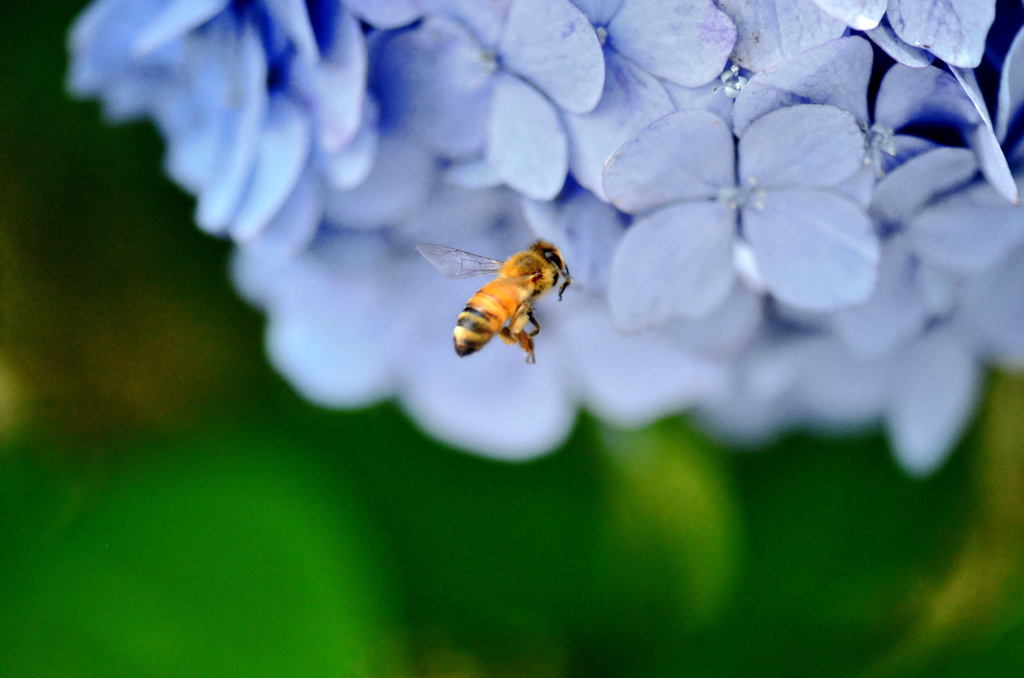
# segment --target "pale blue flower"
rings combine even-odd
[[[502,182],[531,197],[551,200],[564,184],[569,162],[568,138],[559,111],[585,113],[595,109],[604,87],[605,70],[600,41],[586,16],[568,0],[521,0],[484,3],[433,0],[425,4],[431,14],[414,30],[383,39],[377,57],[377,81],[382,82],[383,103],[397,119],[439,154],[456,160],[483,156]]]
[[[771,293],[796,306],[814,310],[829,310],[865,300],[874,285],[878,246],[870,221],[859,205],[834,188],[863,166],[864,138],[854,116],[831,105],[800,105],[780,109],[761,118],[747,129],[737,147],[738,168],[734,162],[733,136],[724,122],[712,114],[692,111],[668,115],[650,126],[616,152],[606,165],[604,189],[621,210],[642,215],[629,229],[613,260],[609,296],[611,310],[620,328],[629,329],[656,326],[677,318],[702,316],[722,302],[733,285],[737,244],[749,246],[757,276]]]

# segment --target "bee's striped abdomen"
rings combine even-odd
[[[477,351],[486,344],[512,314],[522,301],[520,292],[515,285],[499,279],[488,283],[469,300],[463,311],[459,314],[453,334],[455,350],[460,357]]]

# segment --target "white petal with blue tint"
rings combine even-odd
[[[798,308],[813,311],[832,310],[867,300],[874,287],[877,275],[879,247],[871,222],[862,209],[846,197],[824,190],[802,189],[775,189],[764,192],[763,207],[746,207],[742,212],[744,232],[754,251],[760,269],[771,292],[781,300]]]
[[[498,43],[512,0],[415,0],[421,9],[428,16],[427,21],[431,21],[433,15],[442,15],[451,19],[468,28],[479,42],[487,48],[494,49]]]
[[[939,147],[914,157],[887,174],[876,186],[870,213],[883,227],[900,226],[923,208],[935,196],[954,189],[965,184],[977,174],[977,161],[969,150],[961,148]]]
[[[888,55],[901,64],[916,68],[928,66],[933,62],[934,58],[929,52],[909,45],[897,36],[887,19],[883,18],[882,22],[876,27],[866,32],[867,36]]]
[[[761,324],[764,314],[761,296],[752,292],[744,285],[736,281],[724,301],[710,312],[696,319],[676,321],[666,330],[690,351],[702,356],[719,359],[728,357],[740,350],[749,342]]]
[[[534,88],[516,77],[504,73],[497,76],[488,126],[486,157],[488,162],[509,186],[532,198],[549,200],[562,189],[568,167],[568,141],[556,109],[553,104]]]
[[[196,221],[201,228],[211,231],[219,231],[225,228],[236,210],[251,175],[252,165],[257,153],[267,104],[267,93],[265,87],[267,67],[261,44],[254,28],[247,25],[238,37],[236,60],[233,66],[239,70],[237,85],[239,89],[233,109],[224,112],[220,118],[222,152],[212,179],[199,196],[196,209]]]
[[[851,27],[857,30],[870,30],[877,26],[886,10],[888,0],[813,0],[821,9],[844,22]]]
[[[1024,115],[1024,68],[1024,26],[1022,26],[1015,37],[1005,58],[1001,72],[997,109],[996,132],[998,139],[1002,142],[1006,140],[1009,125],[1015,114]]]
[[[693,88],[684,87],[667,81],[662,81],[674,105],[676,110],[683,111],[702,110],[716,115],[729,125],[732,118],[734,99],[727,94],[727,90],[719,79],[707,84]]]
[[[760,118],[750,126],[739,142],[739,173],[742,183],[751,186],[832,186],[848,178],[863,166],[864,150],[864,136],[859,125],[851,114],[834,106],[805,104],[776,110]]]
[[[738,31],[738,40],[733,52],[732,61],[749,70],[760,71],[784,57],[821,44],[840,36],[845,32],[846,26],[842,21],[828,15],[810,0],[762,0],[756,3],[745,0],[719,0],[718,5],[735,21]]]
[[[609,303],[616,326],[625,331],[635,331],[658,326],[679,318],[700,316],[711,311],[725,299],[733,282],[731,260],[735,226],[735,212],[716,202],[680,203],[661,209],[635,221],[623,237],[612,261],[609,284]]]
[[[656,121],[620,147],[606,162],[603,181],[606,195],[623,211],[635,213],[682,200],[714,197],[721,188],[733,186],[735,182],[732,134],[725,122],[713,114],[701,111],[685,111],[670,114]]]
[[[385,135],[379,139],[377,158],[367,178],[354,189],[347,191],[333,191],[328,194],[327,215],[333,223],[352,228],[375,228],[393,224],[408,217],[425,202],[436,179],[433,158],[421,148],[410,142],[408,138]]]
[[[801,418],[813,425],[834,431],[847,433],[865,428],[882,414],[888,383],[889,369],[885,361],[867,361],[850,354],[845,345],[835,339],[823,336],[803,343],[796,380],[793,386],[793,399],[801,411]]]
[[[980,184],[968,189],[962,190],[920,212],[906,227],[909,241],[917,255],[935,265],[958,273],[979,273],[1010,253],[1016,247],[1024,241],[1024,207],[1007,205],[988,185]]]
[[[750,78],[736,98],[733,114],[733,126],[738,136],[742,136],[751,123],[773,110],[798,104],[831,104],[852,113],[859,123],[868,123],[866,93],[872,66],[872,51],[869,43],[861,37],[854,36],[834,40],[783,59]]]
[[[230,228],[231,234],[240,242],[255,236],[272,218],[288,198],[303,169],[309,153],[311,131],[308,119],[299,108],[281,95],[272,100],[262,134],[250,184]]]
[[[962,129],[978,124],[980,119],[974,107],[952,75],[935,67],[913,68],[897,63],[889,69],[882,81],[876,101],[875,117],[876,121],[896,131],[907,125],[915,123],[926,123],[934,125],[945,125]]]
[[[464,27],[441,17],[429,17],[415,29],[383,37],[371,61],[373,69],[372,80],[383,84],[376,89],[383,110],[401,126],[407,127],[423,145],[443,155],[454,157],[467,157],[481,152],[484,144],[487,115],[492,93],[492,73],[496,64],[487,61],[483,48]]]
[[[554,203],[527,200],[523,200],[523,212],[528,226],[535,235],[557,245],[562,253],[574,281],[574,289],[603,295],[607,288],[610,265],[615,251],[626,230],[623,217],[615,208],[598,200],[587,191],[578,189]]]
[[[903,246],[890,241],[882,252],[877,284],[869,299],[865,303],[835,312],[832,316],[833,327],[852,352],[863,359],[877,359],[919,334],[924,327],[928,317],[928,311],[921,298],[917,285],[916,267]]]
[[[977,155],[982,172],[996,190],[1012,203],[1019,203],[1019,195],[1014,179],[995,133],[992,121],[974,72],[951,66],[950,70],[975,108],[981,122],[967,133],[967,140]]]
[[[332,49],[311,70],[313,93],[309,103],[317,122],[317,133],[320,146],[328,152],[335,152],[354,137],[358,130],[363,117],[367,69],[366,47],[362,31],[356,19],[346,11],[340,10],[336,30],[337,34]]]
[[[569,114],[564,117],[570,140],[570,167],[578,182],[600,198],[606,199],[603,188],[604,163],[617,148],[653,121],[674,110],[672,102],[660,81],[609,50],[606,60],[606,76],[604,90],[599,104],[592,112],[583,115]]]
[[[911,45],[927,49],[940,58],[952,65],[970,68],[977,67],[981,61],[986,37],[995,15],[995,0],[945,0],[940,4],[918,0],[889,0],[888,18],[897,35]]]
[[[613,17],[622,5],[625,0],[573,0],[576,5],[586,14],[588,18],[594,25],[603,24],[607,24]]]
[[[965,298],[963,308],[985,339],[989,353],[997,359],[1009,361],[1018,366],[1024,366],[1024,250],[1019,250],[1000,264],[972,281]]]
[[[334,153],[321,155],[321,160],[327,182],[332,189],[349,190],[361,183],[369,176],[376,158],[379,133],[375,123],[365,121],[376,117],[375,113],[364,117],[364,122],[356,135],[345,147]],[[368,100],[364,112],[369,108],[372,102]]]
[[[141,57],[180,37],[204,23],[223,10],[231,0],[172,0],[164,4],[157,16],[141,30],[133,46],[133,54],[137,57]]]
[[[316,38],[314,34],[306,4],[304,0],[263,0],[270,14],[277,25],[291,41],[295,48],[297,55],[308,63],[312,63],[320,56]]]
[[[448,184],[441,184],[432,191],[426,204],[397,225],[391,232],[393,238],[398,241],[405,240],[405,244],[398,246],[416,258],[417,267],[426,262],[413,247],[421,243],[446,243],[478,254],[502,258],[525,245],[528,237],[516,218],[519,199],[514,192],[504,188],[470,189]],[[433,276],[438,273],[431,267],[425,270]],[[477,280],[477,287],[483,283]]]
[[[940,329],[929,334],[902,353],[893,363],[893,373],[887,417],[887,426],[892,437],[895,455],[903,468],[912,474],[923,475],[932,471],[948,456],[967,423],[976,401],[980,376],[973,358],[954,337]]]
[[[492,165],[483,158],[477,159],[451,165],[444,172],[445,181],[454,185],[469,188],[482,188],[498,186],[502,184],[502,180]]]
[[[620,332],[611,324],[606,307],[591,300],[575,299],[571,301],[566,297],[566,309],[560,309],[557,328],[574,376],[587,409],[619,426],[637,427],[687,408],[695,402],[724,393],[726,382],[726,368],[722,364],[688,355],[673,338],[661,330],[629,335]]]
[[[246,243],[246,248],[256,248],[269,259],[285,260],[302,252],[310,243],[316,234],[323,216],[324,200],[321,186],[314,170],[309,165],[299,178],[286,201],[262,231]]]
[[[585,114],[596,106],[604,85],[604,56],[596,34],[586,16],[568,0],[512,0],[499,50],[503,67],[520,75],[535,85],[566,111]]]
[[[420,10],[415,0],[345,0],[345,4],[349,10],[358,15],[361,19],[378,28],[387,29],[400,27],[412,22],[421,14]]]
[[[407,321],[407,314],[380,314],[380,308],[390,308],[402,301],[390,280],[375,279],[372,270],[388,265],[384,253],[373,242],[343,242],[349,258],[345,263],[323,253],[290,260],[268,258],[263,251],[243,249],[235,259],[233,271],[236,284],[256,303],[268,311],[267,349],[271,361],[305,397],[327,407],[354,407],[365,406],[391,394],[396,385],[395,361],[410,332],[402,327]]]
[[[709,0],[670,0],[654,3],[644,0],[625,0],[607,27],[613,49],[654,75],[687,87],[694,87],[709,82],[721,73],[736,41],[736,27],[732,20]]]

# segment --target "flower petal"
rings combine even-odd
[[[312,69],[311,76],[312,95],[308,100],[316,120],[319,145],[328,152],[336,152],[356,135],[362,122],[367,74],[367,57],[365,41],[358,22],[350,13],[340,10],[336,30],[337,34],[330,52],[324,54]]]
[[[563,186],[568,167],[568,141],[556,108],[534,88],[512,75],[504,73],[497,76],[488,127],[487,161],[508,185],[530,197],[549,200],[556,196]]]
[[[321,156],[326,178],[331,188],[346,190],[352,189],[368,177],[376,157],[379,137],[376,121],[376,105],[369,99],[364,109],[364,123],[355,136],[347,145],[335,153],[325,154]]]
[[[820,8],[829,14],[841,20],[854,29],[863,31],[875,28],[879,23],[887,8],[887,0],[813,0]]]
[[[371,60],[373,84],[388,126],[403,128],[431,150],[450,157],[465,157],[483,152],[486,123],[493,85],[488,66],[482,58],[482,47],[464,27],[444,17],[428,17],[416,28],[394,34],[385,34],[375,47]]]
[[[869,218],[854,202],[843,196],[823,190],[801,189],[774,189],[765,191],[762,208],[744,208],[742,214],[744,232],[753,249],[762,274],[770,291],[782,301],[800,309],[815,311],[832,310],[867,300],[876,283],[879,246]]]
[[[204,23],[222,11],[228,4],[230,0],[169,0],[155,17],[142,28],[132,47],[133,55],[137,58],[147,55]]]
[[[201,228],[210,231],[219,231],[225,228],[236,210],[248,183],[258,149],[267,106],[266,78],[267,66],[261,43],[253,27],[246,23],[238,37],[236,64],[241,73],[236,85],[238,89],[234,108],[221,112],[221,150],[216,170],[198,198],[196,209],[196,221]]]
[[[655,331],[626,335],[618,331],[612,324],[604,304],[586,299],[575,299],[570,302],[567,296],[569,308],[559,317],[558,328],[586,407],[599,416],[619,426],[635,427],[645,425],[661,417],[676,413],[699,400],[717,395],[725,390],[726,372],[723,365],[689,355],[665,332]]]
[[[999,140],[1005,143],[1010,125],[1016,115],[1024,115],[1024,68],[1024,25],[1016,35],[1006,56],[1001,72],[998,99],[996,134]]]
[[[896,457],[902,467],[913,475],[929,474],[948,456],[975,408],[980,380],[979,370],[969,353],[950,334],[936,330],[906,349],[893,364],[894,371],[886,420]]]
[[[870,212],[872,217],[878,221],[885,230],[901,226],[922,209],[936,196],[949,191],[970,181],[977,174],[977,161],[970,151],[961,148],[939,147],[914,157],[890,172],[876,186]]]
[[[318,45],[314,34],[306,4],[304,0],[264,0],[264,3],[274,22],[292,42],[299,57],[309,63],[315,62],[319,55]]]
[[[736,282],[725,300],[710,312],[696,319],[681,320],[674,323],[668,328],[669,332],[689,350],[701,355],[720,359],[733,355],[746,345],[761,324],[764,314],[761,296],[752,292],[744,285]]]
[[[262,135],[249,186],[230,228],[231,233],[239,242],[253,237],[267,224],[286,201],[304,168],[309,153],[311,133],[308,117],[295,105],[280,95],[271,101]]]
[[[409,330],[401,326],[407,319],[401,314],[387,314],[378,318],[379,310],[400,303],[392,282],[372,275],[374,268],[389,267],[378,243],[348,239],[343,243],[348,255],[342,263],[336,257],[322,253],[284,261],[267,258],[265,253],[245,248],[237,254],[233,268],[236,285],[256,303],[266,309],[268,315],[267,348],[270,359],[278,370],[307,398],[327,407],[356,407],[368,405],[390,394],[395,386],[394,364],[401,345],[409,340]],[[353,318],[375,318],[375,322],[353,322]]]
[[[723,120],[728,125],[732,119],[734,100],[727,93],[720,80],[715,80],[708,84],[693,88],[684,87],[667,81],[662,81],[673,103],[676,110],[682,111],[701,110],[714,114]]]
[[[973,281],[966,293],[962,307],[985,338],[988,349],[997,359],[1008,360],[1018,365],[1024,364],[1024,251],[1018,251],[1003,262]]]
[[[805,342],[801,349],[797,376],[793,386],[793,399],[801,411],[801,418],[814,426],[841,431],[860,428],[881,415],[888,386],[889,369],[885,361],[865,361],[850,353],[846,346],[833,338],[818,338]]]
[[[364,21],[377,28],[386,29],[397,28],[410,23],[419,17],[421,12],[414,0],[345,0],[346,7]]]
[[[736,97],[733,115],[733,125],[737,135],[742,136],[751,123],[771,111],[796,104],[830,104],[850,112],[862,124],[868,122],[866,93],[872,69],[872,50],[869,43],[862,38],[854,36],[837,39],[782,59],[751,78]]]
[[[995,0],[947,0],[940,5],[916,0],[889,0],[888,18],[896,33],[902,40],[914,46],[923,47],[951,65],[973,68],[980,64],[987,34],[995,16]]]
[[[732,60],[747,70],[759,71],[784,57],[821,44],[842,35],[847,28],[843,22],[830,16],[817,7],[811,0],[763,0],[757,3],[746,0],[719,0],[718,5],[735,21],[738,32],[738,41],[734,49]]]
[[[890,68],[883,78],[876,101],[875,121],[897,131],[906,126],[917,124],[942,125],[963,129],[972,127],[980,122],[978,114],[961,87],[950,74],[935,67],[913,68],[898,63]]]
[[[711,311],[725,299],[733,282],[732,249],[735,227],[735,213],[717,202],[691,202],[663,208],[635,221],[623,238],[612,261],[609,284],[609,303],[616,326],[625,331],[634,331],[662,325],[673,319],[700,316]]]
[[[509,8],[507,19],[499,50],[503,67],[517,73],[536,86],[566,111],[585,114],[596,106],[601,95],[605,76],[604,57],[600,43],[587,17],[568,0],[513,0]]]
[[[1013,204],[1019,203],[1020,197],[1014,179],[995,133],[989,112],[973,71],[967,71],[951,65],[951,71],[976,110],[981,122],[967,133],[967,141],[977,155],[982,172],[995,189]]]
[[[977,184],[928,207],[909,222],[906,229],[911,246],[921,258],[937,266],[960,273],[979,273],[1007,255],[1024,240],[1024,207],[1009,205],[987,184]]]
[[[483,158],[477,159],[451,165],[445,170],[444,175],[446,181],[454,185],[469,188],[483,188],[499,186],[503,183],[501,178],[490,164]]]
[[[607,24],[615,15],[622,5],[624,0],[572,0],[587,16],[593,25]]]
[[[928,66],[933,62],[934,58],[929,52],[909,45],[897,36],[889,23],[887,18],[883,18],[882,22],[875,28],[866,31],[866,35],[887,54],[897,62],[913,68],[918,68]]]
[[[436,177],[433,158],[405,136],[385,135],[378,140],[377,157],[367,178],[354,189],[346,191],[333,191],[328,194],[327,215],[332,223],[352,228],[375,228],[392,224],[407,218],[426,201]]]
[[[496,47],[507,17],[512,0],[488,0],[484,2],[477,0],[415,0],[430,21],[433,15],[443,15],[468,28],[480,44],[491,49]]]
[[[660,81],[609,50],[607,57],[604,90],[597,108],[585,115],[567,114],[564,119],[570,138],[570,167],[577,181],[603,200],[607,200],[603,188],[604,163],[616,149],[650,123],[674,110],[672,102]]]
[[[684,111],[667,115],[651,124],[617,150],[606,162],[603,181],[605,193],[620,210],[636,213],[677,201],[713,197],[721,188],[733,186],[735,182],[732,134],[725,122],[713,114],[702,111]]]
[[[776,110],[760,118],[749,127],[739,142],[740,178],[743,183],[752,186],[832,186],[850,177],[862,167],[864,155],[864,136],[853,115],[832,105],[803,104]]]
[[[736,27],[732,20],[710,0],[668,0],[654,4],[643,0],[626,0],[607,26],[612,48],[654,75],[687,87],[695,87],[709,82],[721,73],[736,41]]]
[[[916,268],[903,246],[891,242],[882,250],[877,283],[870,297],[865,303],[835,312],[831,317],[833,327],[853,354],[863,359],[877,359],[921,333],[929,317],[929,313],[920,295],[917,285]]]
[[[323,191],[315,172],[311,167],[307,167],[296,183],[288,198],[264,229],[244,245],[248,248],[257,248],[270,259],[284,260],[297,255],[305,249],[313,239],[323,218],[324,204]]]

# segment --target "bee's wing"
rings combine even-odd
[[[445,276],[451,278],[463,278],[493,274],[499,270],[503,262],[493,259],[454,248],[445,246],[429,244],[422,244],[415,247],[425,258]]]

